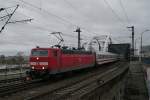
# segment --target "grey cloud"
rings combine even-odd
[[[150,0],[122,0],[123,5],[130,20],[130,23],[127,23],[126,18],[122,9],[118,1],[119,0],[107,0],[110,5],[116,12],[119,16],[123,22],[120,22],[103,0],[46,0],[24,0],[30,3],[41,8],[41,10],[30,6],[18,0],[0,0],[1,7],[6,7],[13,6],[20,3],[20,6],[11,20],[20,20],[24,19],[33,18],[34,20],[30,23],[23,23],[11,24],[7,25],[5,29],[0,36],[0,51],[7,51],[9,52],[18,50],[27,51],[29,52],[31,48],[37,45],[45,47],[55,44],[58,40],[52,36],[50,38],[49,33],[56,31],[60,31],[65,34],[72,35],[76,37],[78,35],[73,31],[76,29],[76,25],[83,27],[82,32],[82,36],[85,40],[89,40],[92,36],[98,35],[109,34],[114,38],[121,36],[125,38],[124,42],[130,42],[130,38],[126,38],[130,36],[131,32],[125,27],[131,25],[135,25],[136,38],[139,37],[140,32],[148,28],[150,29],[150,25],[149,21],[150,15],[149,11],[150,7]],[[77,46],[77,39],[75,38],[68,37],[64,35],[65,44]],[[0,21],[0,28],[4,23],[4,21]],[[73,9],[66,1],[73,5]],[[4,15],[6,13],[0,13],[0,16]],[[148,33],[144,38],[144,39],[149,36]],[[144,44],[148,44],[147,40]],[[75,24],[71,25],[70,23]]]

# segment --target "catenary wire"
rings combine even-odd
[[[50,15],[55,17],[64,22],[65,22],[65,25],[67,23],[75,27],[80,27],[80,28],[88,33],[90,33],[89,35],[91,35],[91,32],[93,34],[94,34],[98,35],[96,33],[92,32],[89,31],[89,30],[82,26],[77,25],[59,16],[57,16],[57,15],[50,12],[46,10],[42,9],[41,8],[34,5],[23,0],[18,0],[22,2],[23,2],[23,3],[28,5],[39,10],[44,12]]]
[[[120,5],[123,11],[125,16],[128,23],[130,24],[130,21],[126,11],[122,2],[122,0],[119,0]]]
[[[64,3],[66,3],[73,9],[80,15],[83,15],[81,16],[85,17],[89,19],[86,15],[85,13],[84,15],[84,12],[79,11],[74,5],[67,0],[62,0],[66,2]],[[99,35],[93,32],[90,32],[89,30],[82,26],[80,26],[82,29],[89,33],[93,33],[91,34]]]
[[[104,0],[105,4],[108,6],[111,11],[116,17],[117,20],[118,18],[118,20],[121,24],[126,26],[124,23],[124,22],[120,17],[111,6],[108,2],[107,0]]]

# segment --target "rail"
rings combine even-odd
[[[78,99],[84,96],[90,92],[95,90],[97,88],[102,86],[113,79],[120,75],[124,72],[128,70],[128,66],[121,68],[121,66],[118,66],[103,73],[94,75],[95,76],[89,77],[89,78],[67,86],[62,88],[62,87],[59,89],[57,89],[53,91],[48,91],[44,93],[44,92],[39,93],[37,96],[33,96],[28,99],[25,100],[46,100],[46,98],[50,98],[52,100],[66,100],[71,98],[71,100],[75,99],[76,100],[80,100]]]
[[[26,67],[26,65],[21,65],[23,66],[17,65],[8,65],[10,66],[4,65],[6,66],[0,67],[0,84],[3,83],[8,82],[12,82],[13,80],[17,80],[22,78],[26,76],[26,71],[29,70],[29,67]]]
[[[47,97],[52,99],[57,100],[57,99],[62,100],[78,93],[80,93],[77,95],[81,95],[82,92],[83,93],[89,92],[85,89],[88,89],[90,92],[92,88],[87,88],[89,87],[96,86],[101,86],[105,84],[109,81],[116,77],[129,68],[127,67],[120,67],[126,65],[124,62],[119,62],[121,63],[116,63],[112,65],[102,66],[104,67],[98,67],[93,69],[89,69],[84,71],[80,71],[76,73],[73,73],[73,75],[67,75],[67,77],[57,78],[53,77],[50,81],[33,83],[29,84],[19,85],[10,85],[9,87],[5,86],[6,87],[6,91],[4,90],[0,91],[2,97],[3,96],[8,96],[4,98],[1,99],[6,100],[12,99],[10,100],[38,100],[47,100]],[[14,95],[9,95],[9,94],[13,94]],[[22,91],[24,92],[19,92]],[[7,89],[8,87],[8,91]],[[85,94],[82,94],[83,95]]]

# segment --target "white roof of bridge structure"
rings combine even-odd
[[[108,50],[108,45],[112,43],[111,39],[109,35],[100,35],[98,36],[94,36],[88,44],[90,50],[91,49],[93,51],[98,52],[96,51],[100,51],[107,52]]]

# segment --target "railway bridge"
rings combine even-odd
[[[50,81],[37,80],[33,80],[28,82],[21,80],[15,80],[10,81],[11,79],[4,84],[2,80],[0,86],[0,100],[148,100],[148,91],[146,85],[146,76],[143,65],[138,62],[126,62],[122,61],[124,62],[118,62],[105,65],[102,66],[104,67],[98,67],[94,69],[88,69],[81,71],[83,72],[79,71],[72,73],[67,73],[69,74],[62,76],[64,77],[57,75],[59,76],[51,77]],[[23,78],[23,73],[22,76]]]
[[[26,74],[26,70],[27,72],[30,68],[25,66],[27,65],[9,66],[4,66],[4,68],[0,69],[0,100],[148,100],[149,98],[147,86],[146,81],[146,73],[145,69],[144,65],[137,61],[120,60],[116,60],[110,63],[100,64],[97,66],[84,69],[77,70],[61,74],[54,75],[47,79],[42,80],[44,79],[25,80]],[[101,37],[95,37],[90,41],[92,42],[88,43],[89,49],[93,50],[97,52],[102,51],[103,53],[108,51],[108,44],[111,44],[111,38],[108,36],[103,36]],[[124,55],[124,54],[128,56],[128,52],[122,53],[122,52],[127,51],[130,49],[123,48],[120,53],[117,51],[120,55]],[[126,47],[129,48],[129,45],[125,44]],[[118,48],[113,50],[111,50],[116,52]],[[84,53],[86,54],[90,54],[90,52],[88,53]],[[120,45],[116,46],[120,47]],[[76,52],[73,53],[76,54]]]

